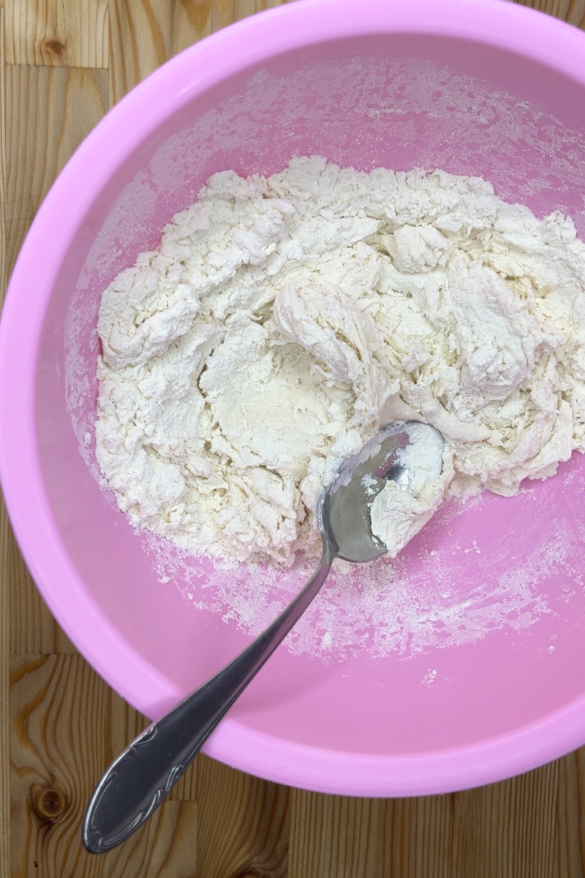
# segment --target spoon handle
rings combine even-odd
[[[82,838],[85,848],[91,853],[102,853],[114,848],[140,827],[160,804],[189,765],[207,738],[242,692],[302,615],[319,591],[327,577],[336,551],[324,535],[322,556],[316,572],[304,588],[270,626],[221,671],[189,695],[167,714],[147,728],[111,765],[95,789],[84,816]]]

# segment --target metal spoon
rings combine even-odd
[[[95,789],[84,816],[82,838],[85,848],[91,853],[103,853],[123,842],[146,821],[173,787],[219,722],[315,598],[327,577],[335,556],[357,563],[372,560],[384,554],[387,549],[371,533],[369,506],[388,480],[408,483],[409,471],[400,461],[400,450],[409,445],[408,423],[396,422],[381,429],[364,447],[359,454],[345,461],[332,485],[323,493],[318,506],[318,522],[323,544],[322,556],[315,574],[294,600],[266,630],[221,671],[183,700],[166,715],[146,729],[111,765]]]

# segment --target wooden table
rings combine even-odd
[[[508,782],[452,795],[404,800],[372,800],[318,795],[255,779],[201,756],[144,829],[118,849],[100,858],[87,855],[80,844],[80,820],[93,785],[111,759],[143,728],[147,721],[126,705],[87,665],[49,614],[36,591],[15,544],[4,513],[0,525],[0,878],[247,878],[534,878],[581,878],[585,873],[585,749]],[[106,111],[134,85],[171,56],[214,30],[278,2],[273,0],[0,0],[0,200],[1,204],[0,267],[2,290],[36,209],[68,157]],[[585,28],[585,0],[530,0],[527,4]]]

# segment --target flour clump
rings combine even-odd
[[[164,536],[186,551],[238,559],[270,557],[290,565],[298,551],[310,551],[319,543],[313,515],[321,490],[332,482],[342,459],[357,452],[382,425],[396,419],[428,422],[440,430],[446,441],[440,492],[430,497],[400,494],[397,503],[407,504],[399,523],[387,493],[376,499],[375,526],[394,555],[439,504],[444,492],[461,497],[484,488],[505,496],[515,494],[524,478],[546,479],[576,450],[585,451],[585,250],[570,219],[556,212],[539,221],[526,207],[501,202],[487,181],[439,172],[341,169],[319,157],[294,159],[281,174],[241,178],[231,170],[212,175],[193,206],[175,216],[163,231],[160,245],[114,279],[102,296],[98,327],[103,352],[98,361],[97,459],[119,505],[135,526]],[[391,533],[405,535],[391,544]]]

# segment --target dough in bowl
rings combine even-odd
[[[281,174],[243,178],[229,170],[211,176],[192,207],[176,215],[163,231],[160,245],[114,279],[103,294],[98,325],[103,351],[98,363],[97,457],[106,483],[114,491],[119,505],[135,526],[165,536],[184,550],[243,560],[270,557],[285,564],[319,544],[313,513],[321,490],[331,482],[341,461],[361,447],[382,425],[397,419],[424,421],[437,427],[447,440],[441,473],[429,481],[424,496],[404,495],[393,485],[375,500],[376,531],[395,555],[437,508],[445,494],[463,496],[485,489],[504,495],[515,494],[524,478],[545,479],[576,449],[585,449],[585,245],[577,238],[572,220],[556,212],[539,221],[526,207],[503,203],[484,179],[417,170],[406,173],[379,168],[369,173],[341,168],[317,156],[294,159]]]

